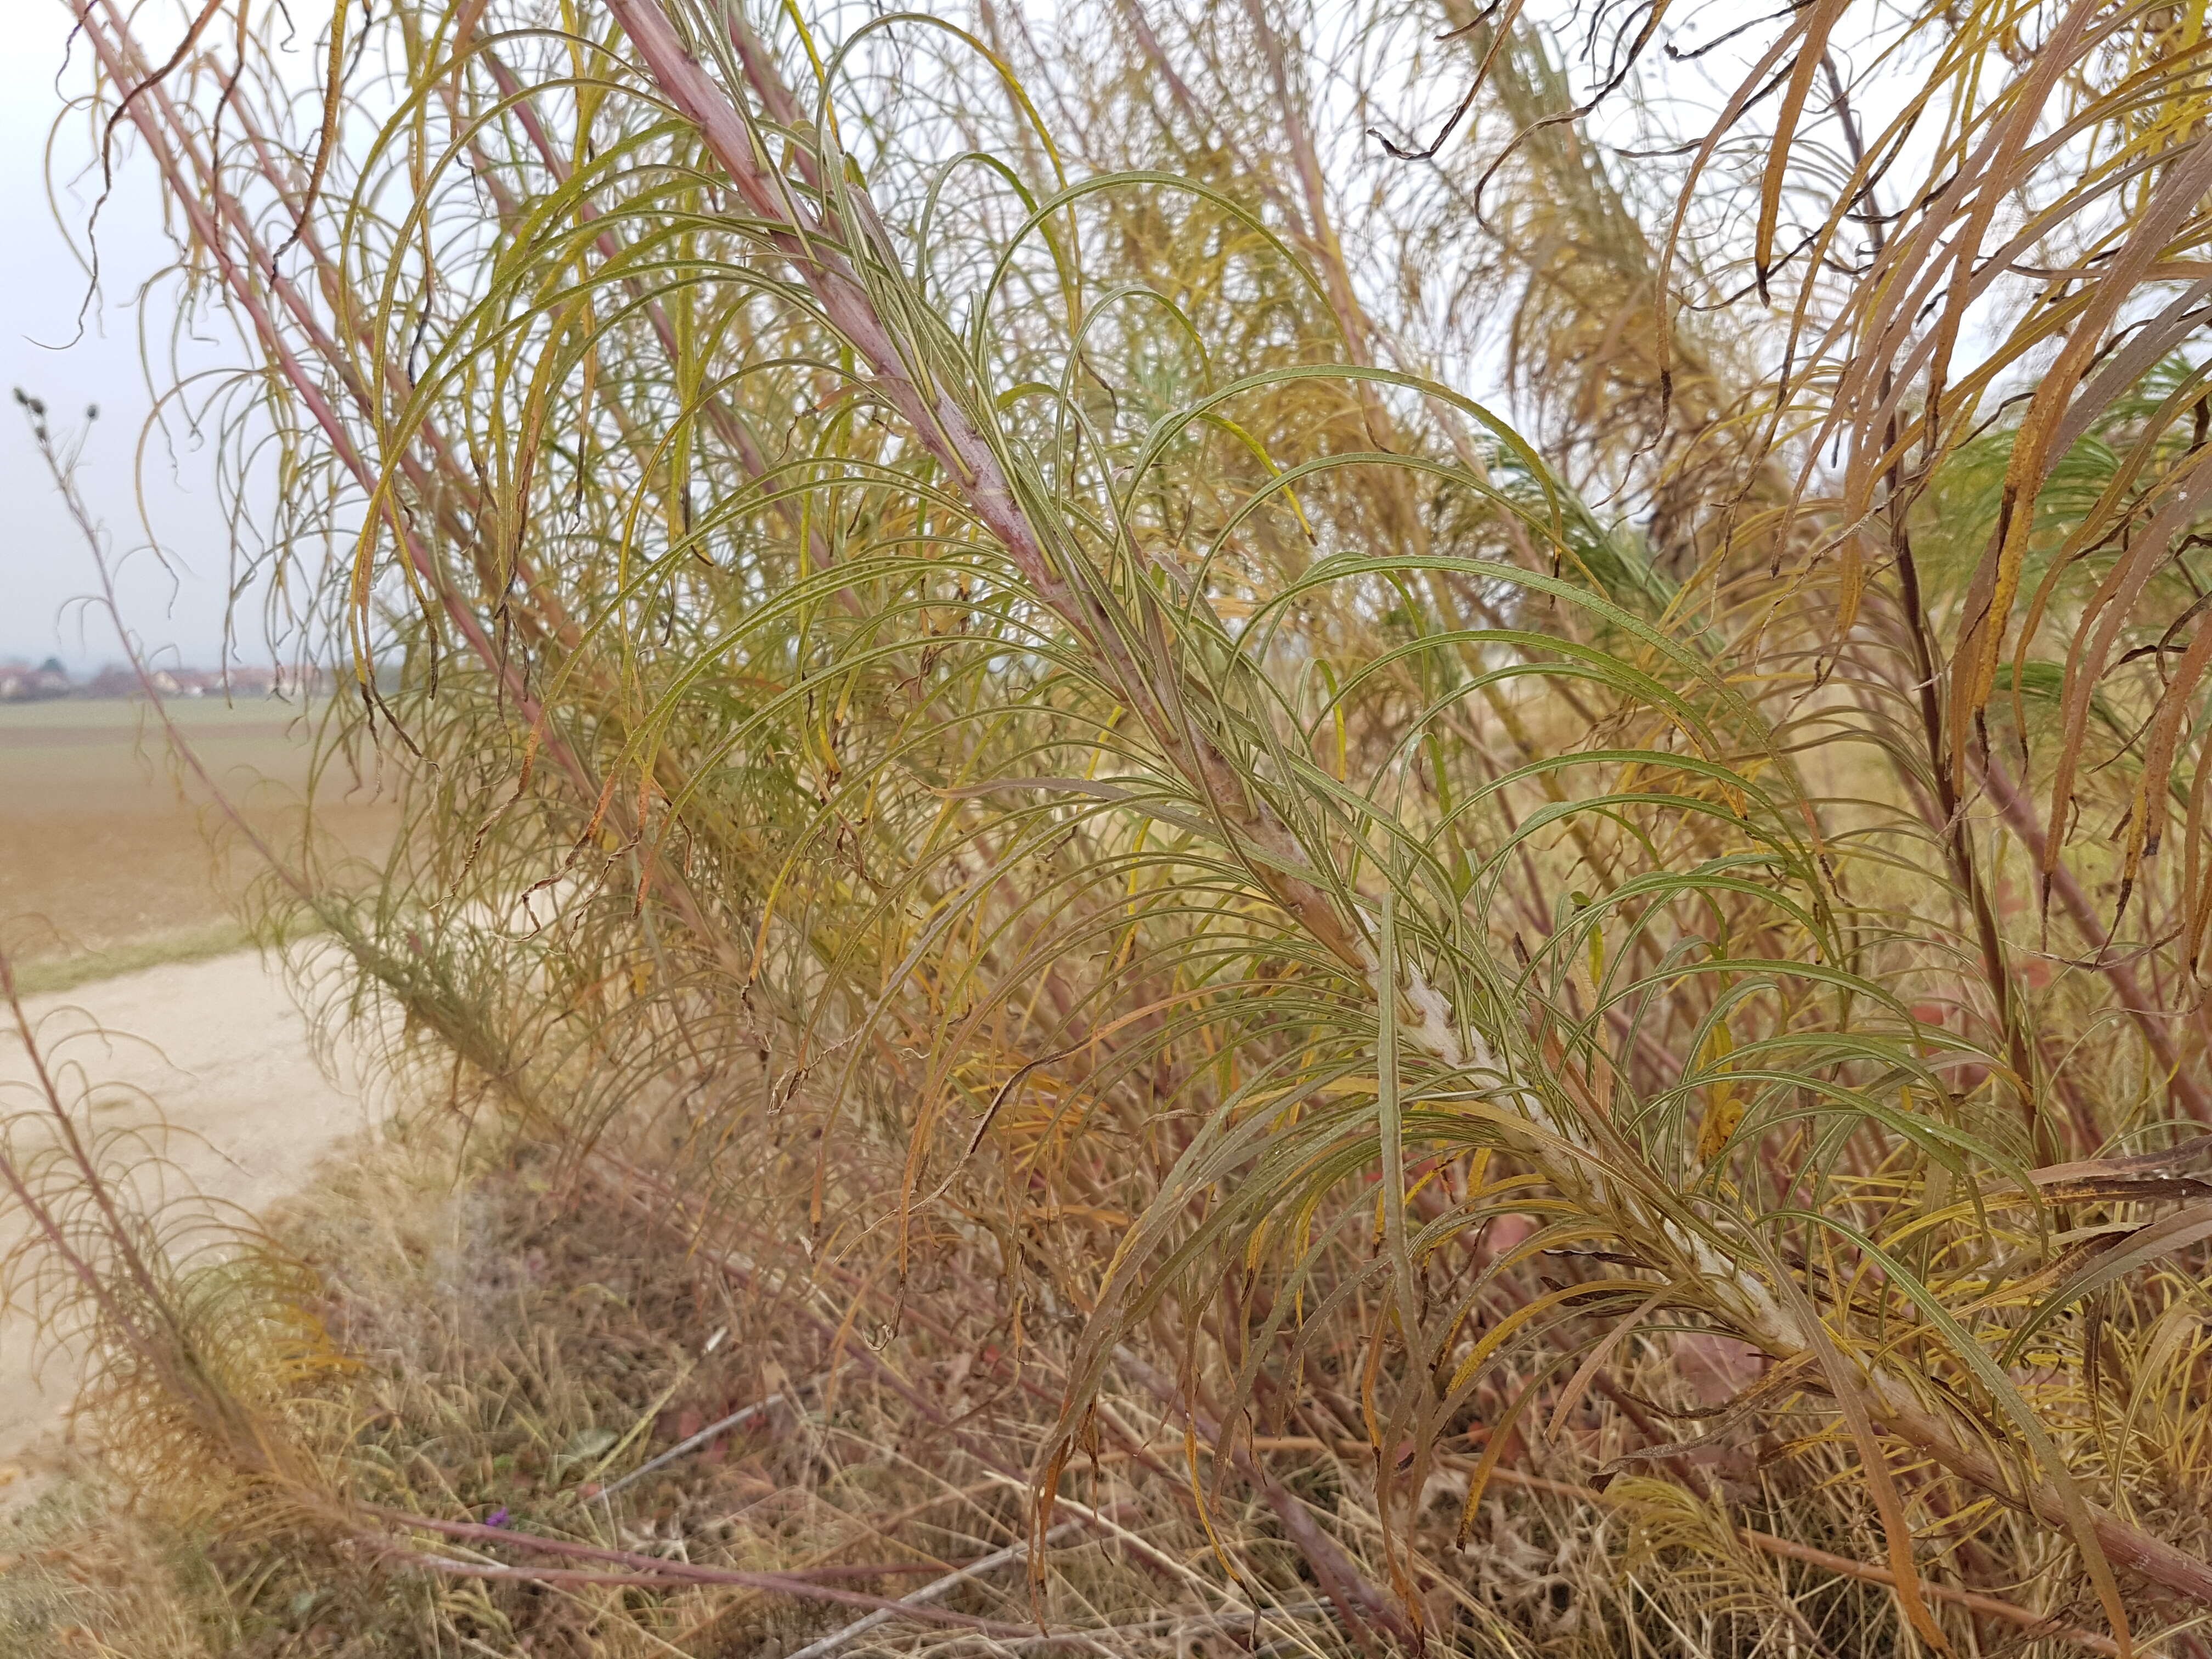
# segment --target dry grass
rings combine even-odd
[[[129,1504],[91,1473],[14,1521],[0,1585],[0,1626],[27,1656],[102,1650],[145,1659],[418,1655],[447,1650],[574,1656],[787,1652],[850,1624],[862,1611],[769,1592],[453,1581],[407,1564],[427,1553],[525,1565],[545,1558],[481,1532],[460,1543],[396,1519],[410,1514],[625,1553],[631,1576],[652,1559],[789,1575],[887,1598],[1030,1538],[1027,1462],[1050,1442],[1066,1346],[1048,1339],[1009,1352],[1003,1331],[961,1331],[956,1296],[883,1351],[816,1285],[763,1277],[666,1222],[660,1195],[564,1175],[539,1152],[488,1145],[448,1119],[349,1162],[270,1217],[276,1243],[315,1270],[324,1319],[356,1366],[294,1402],[295,1425],[358,1510],[394,1516],[385,1527]],[[1454,1537],[1480,1435],[1433,1476],[1416,1529],[1432,1643],[1449,1651],[1747,1651],[1780,1621],[1811,1651],[1869,1653],[1898,1640],[1887,1594],[1746,1545],[1697,1491],[1728,1492],[1737,1521],[1853,1558],[1874,1547],[1855,1504],[1761,1477],[1755,1434],[1731,1435],[1677,1467],[1683,1485],[1631,1475],[1594,1506],[1573,1484],[1637,1441],[1622,1417],[1592,1406],[1550,1440],[1525,1436],[1464,1542]],[[1300,1553],[1277,1540],[1259,1474],[1311,1512],[1362,1571],[1380,1573],[1373,1469],[1348,1402],[1308,1410],[1255,1445],[1252,1468],[1220,1475],[1167,1395],[1121,1381],[1103,1405],[1102,1440],[1069,1481],[1040,1600],[1016,1559],[931,1605],[1006,1626],[1085,1631],[1109,1653],[1352,1652]],[[1618,1387],[1663,1394],[1686,1376],[1714,1401],[1733,1390],[1730,1357],[1680,1369],[1662,1344],[1624,1354]],[[739,1407],[781,1396],[767,1412],[602,1500],[593,1495]],[[896,1623],[850,1650],[1002,1648],[1010,1641]]]

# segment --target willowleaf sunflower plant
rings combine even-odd
[[[1926,1537],[1987,1538],[2119,1652],[2212,1608],[2203,1496],[2207,1082],[2206,523],[2211,43],[2188,8],[2091,1],[1895,9],[1825,0],[1741,21],[1641,9],[1099,1],[1046,18],[986,2],[972,17],[693,0],[402,0],[307,15],[225,0],[188,12],[69,0],[100,79],[83,112],[113,163],[155,170],[178,230],[179,317],[232,328],[251,362],[174,405],[214,434],[274,636],[343,665],[320,741],[401,793],[408,829],[365,891],[313,838],[271,854],[270,926],[304,906],[343,945],[331,1017],[398,1009],[394,1063],[465,1066],[521,1134],[648,1187],[757,1271],[810,1276],[880,1347],[1000,1331],[1043,1413],[1021,1449],[1042,1538],[1133,1393],[1182,1425],[1200,1511],[1248,1483],[1358,1640],[1449,1636],[1428,1587],[1484,1568],[1436,1534],[1475,1536],[1514,1459],[1598,1419],[1586,1498],[1743,1506],[1693,1461],[1731,1436],[1756,1451],[1758,1501],[1861,1504],[1903,1647],[1959,1644],[1974,1553]],[[1348,1543],[1261,1461],[1283,1443],[1357,1446],[1370,1528]],[[1718,1341],[1747,1359],[1722,1400],[1682,1404],[1679,1357]]]

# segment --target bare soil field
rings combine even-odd
[[[26,989],[56,989],[129,969],[234,949],[243,941],[228,896],[252,871],[224,869],[208,834],[209,802],[179,780],[140,702],[72,700],[0,707],[0,940],[12,953]],[[170,709],[210,771],[256,826],[276,831],[297,822],[307,764],[301,708],[272,700],[177,699]],[[320,820],[349,849],[374,855],[389,842],[397,812],[365,780],[325,780]]]

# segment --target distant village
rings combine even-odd
[[[293,665],[237,665],[216,672],[179,667],[155,669],[149,676],[155,693],[166,697],[290,698],[328,693],[334,682],[328,669],[302,669]],[[50,658],[35,666],[19,660],[0,661],[0,703],[64,699],[117,699],[141,696],[144,692],[135,670],[112,665],[82,680],[75,679],[58,659]]]

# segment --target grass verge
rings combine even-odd
[[[89,983],[154,967],[202,961],[247,947],[252,941],[246,927],[233,919],[218,922],[165,931],[100,950],[27,961],[18,969],[18,984],[24,995],[34,995],[66,991]]]

